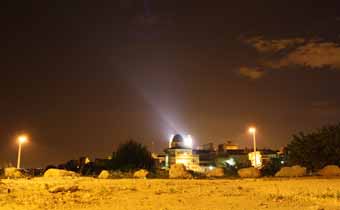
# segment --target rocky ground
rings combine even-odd
[[[299,210],[303,209],[312,210],[340,210],[340,179],[324,179],[314,178],[292,179],[242,179],[194,180],[118,179],[111,179],[103,180],[91,178],[35,178],[31,179],[3,179],[0,183],[0,210],[16,210],[55,209],[62,210],[69,209],[78,210],[82,209],[95,210],[144,210],[214,210],[245,209],[249,210],[266,209]]]

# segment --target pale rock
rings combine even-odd
[[[133,177],[138,178],[146,179],[149,173],[148,171],[144,169],[139,169],[141,170],[136,171],[133,176]]]
[[[250,168],[243,168],[237,171],[238,175],[242,178],[257,178],[261,176],[260,170],[259,169],[252,167],[248,167]]]
[[[23,173],[18,169],[14,167],[8,167],[10,168],[5,168],[4,172],[4,176],[7,178],[20,178],[24,177]]]
[[[207,177],[223,177],[224,175],[224,169],[222,168],[215,168],[213,169],[208,171],[206,174]]]
[[[305,167],[302,167],[298,165],[294,165],[296,166],[288,167],[284,167],[279,170],[275,175],[277,177],[298,177],[305,176],[307,171]]]
[[[340,176],[340,167],[339,167],[336,165],[328,165],[326,166],[318,172],[319,175],[324,176]]]
[[[171,166],[169,172],[169,178],[185,179],[189,179],[192,178],[192,175],[187,171],[185,166],[182,164],[174,164],[172,165]]]
[[[109,171],[105,170],[102,170],[100,174],[98,176],[99,179],[106,179],[110,178],[110,174]]]
[[[49,169],[44,173],[44,177],[56,177],[54,178],[61,177],[77,177],[80,175],[74,172],[60,169],[56,169],[52,168],[50,169]]]

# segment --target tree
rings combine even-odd
[[[79,170],[78,161],[76,160],[69,160],[64,166],[66,170],[70,171],[79,172]]]
[[[319,169],[327,165],[331,164],[340,165],[340,124],[335,125],[325,126],[317,131],[307,134],[301,132],[297,135],[293,135],[293,140],[287,145],[288,163],[289,165],[300,164],[298,165],[306,166],[308,169],[313,170]]]
[[[147,147],[133,140],[129,140],[129,141],[125,143],[120,145],[117,150],[112,159],[116,168],[122,170],[122,171],[126,171],[138,169],[142,169],[153,170],[154,168],[155,163],[150,152],[148,151]]]

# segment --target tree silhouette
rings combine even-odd
[[[147,147],[133,140],[129,140],[129,141],[125,143],[120,145],[115,153],[113,153],[114,157],[112,159],[116,168],[122,170],[122,171],[126,171],[138,169],[144,169],[153,170],[154,168],[154,161],[151,154],[148,150]]]
[[[335,125],[325,126],[310,134],[306,134],[302,132],[296,135],[293,135],[292,141],[288,144],[287,148],[288,156],[288,163],[291,165],[298,164],[306,167],[311,170],[319,169],[327,165],[331,164],[340,165],[340,124]]]

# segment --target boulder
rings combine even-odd
[[[319,175],[324,176],[340,176],[340,167],[339,167],[336,165],[328,165],[326,166],[318,172]]]
[[[238,175],[242,178],[257,178],[261,176],[260,170],[259,169],[252,167],[248,167],[250,168],[243,168],[237,171]]]
[[[141,178],[146,179],[148,174],[150,173],[148,171],[144,169],[139,169],[141,170],[136,171],[133,176],[135,178]]]
[[[305,176],[306,174],[306,168],[304,167],[298,166],[300,165],[294,165],[296,166],[288,167],[284,167],[279,170],[275,175],[277,177],[298,177]]]
[[[208,171],[206,174],[207,177],[223,177],[224,175],[224,169],[222,168],[215,168],[213,169]]]
[[[8,167],[10,168],[5,168],[4,172],[4,176],[8,178],[20,178],[24,177],[23,173],[18,169],[14,167]]]
[[[102,170],[100,174],[98,176],[99,179],[106,179],[110,178],[110,174],[109,171],[105,170]]]
[[[169,178],[186,179],[192,178],[192,175],[187,171],[185,166],[182,164],[175,164],[171,165],[169,172]]]
[[[51,169],[49,169],[44,173],[44,177],[76,177],[80,175],[74,172],[60,169],[49,168]]]

